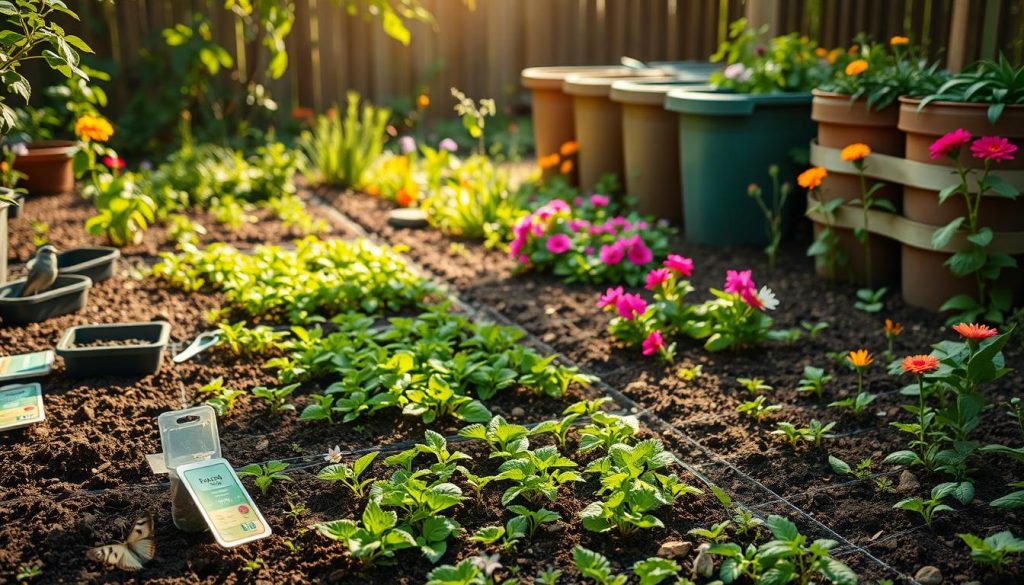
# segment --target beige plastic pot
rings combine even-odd
[[[72,165],[72,159],[78,147],[76,142],[59,140],[27,143],[28,155],[16,157],[14,164],[15,169],[28,175],[20,185],[27,189],[30,195],[53,195],[72,191],[74,187],[74,175]]]
[[[664,109],[664,100],[669,91],[695,85],[699,82],[683,81],[671,77],[637,80],[617,80],[611,86],[610,100],[621,105],[623,170],[626,194],[634,198],[640,213],[665,219],[678,224],[682,224],[683,202],[680,166],[680,154],[676,114]]]
[[[521,74],[521,83],[531,91],[531,104],[536,150],[538,159],[558,153],[562,145],[576,141],[573,108],[573,98],[563,92],[563,83],[569,75],[627,75],[633,70],[623,66],[598,66],[533,67],[524,69]],[[571,183],[575,184],[575,169],[568,177]],[[546,175],[557,174],[557,169],[547,169]]]
[[[995,126],[987,120],[987,104],[967,104],[948,102],[933,102],[918,113],[919,99],[900,98],[899,127],[905,134],[905,155],[906,159],[931,164],[950,166],[949,160],[930,160],[929,146],[939,137],[958,128],[966,129],[974,136],[997,135],[1009,138],[1014,144],[1024,147],[1024,106],[1007,106]],[[975,278],[956,278],[944,264],[949,255],[937,252],[902,246],[902,295],[908,304],[936,311],[948,299],[959,294],[977,294]],[[940,227],[957,217],[967,215],[962,198],[955,197],[940,205],[937,192],[905,185],[903,192],[903,215],[912,220]],[[985,197],[979,212],[980,223],[998,232],[1024,232],[1024,197],[1013,200],[997,197]],[[1024,296],[1024,277],[1021,270],[1004,270],[1002,286],[1010,288],[1018,301]],[[996,170],[1024,170],[1024,157],[1018,156],[1015,160],[997,164]],[[969,166],[980,167],[982,162],[972,157],[964,148],[960,159]],[[958,180],[951,173],[950,184]]]
[[[812,104],[811,117],[817,124],[817,142],[823,146],[841,148],[854,143],[866,143],[874,152],[903,157],[905,139],[902,131],[898,129],[899,106],[895,103],[880,111],[869,110],[863,98],[852,102],[848,96],[814,89]],[[871,242],[871,278],[869,283],[864,247],[851,230],[836,228],[839,247],[843,250],[848,261],[847,271],[834,276],[842,281],[847,275],[854,283],[874,287],[897,284],[900,277],[900,243],[885,238],[873,236]],[[822,196],[827,200],[839,198],[849,201],[859,198],[861,188],[858,175],[830,171]],[[888,184],[876,195],[887,199],[899,210],[901,204],[902,188],[898,185]],[[827,276],[828,268],[821,265],[818,270],[820,275]],[[815,225],[816,235],[823,227]],[[869,186],[877,181],[869,179]],[[870,166],[870,156],[867,161]]]

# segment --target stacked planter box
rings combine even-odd
[[[950,298],[958,294],[977,294],[974,278],[956,278],[945,264],[950,255],[969,247],[963,232],[958,233],[946,247],[935,250],[931,245],[931,235],[954,218],[966,214],[961,198],[955,197],[940,205],[937,192],[958,180],[945,160],[931,160],[928,148],[937,138],[958,128],[966,129],[975,136],[1000,135],[1019,145],[1024,144],[1024,106],[1007,106],[996,127],[987,122],[985,105],[934,103],[918,113],[918,100],[901,98],[898,127],[904,134],[905,158],[874,152],[868,157],[866,176],[902,186],[902,212],[898,214],[875,210],[869,213],[869,230],[873,235],[872,248],[900,249],[900,284],[904,300],[911,305],[935,311]],[[980,223],[994,230],[995,236],[988,249],[1024,258],[1024,199],[1011,200],[985,196],[980,214]],[[827,168],[831,176],[825,183],[831,197],[856,199],[860,191],[859,185],[832,181],[832,177],[855,174],[854,165],[839,160],[839,146],[827,146],[819,142],[811,149],[811,164]],[[1018,157],[1013,161],[997,165],[995,172],[1016,188],[1024,190],[1024,159]],[[849,230],[862,225],[861,209],[843,206],[831,221],[837,228]],[[1024,288],[1020,270],[1005,270],[1000,285],[1010,289],[1019,301]],[[963,151],[962,162],[979,168],[979,161]],[[809,213],[819,228],[828,220],[819,214]],[[855,239],[846,244],[853,257],[857,247]],[[866,139],[850,141],[869,143]]]

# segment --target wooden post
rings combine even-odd
[[[745,14],[749,24],[752,28],[757,29],[763,25],[768,25],[767,34],[769,38],[773,37],[779,34],[778,18],[778,0],[746,0]]]
[[[952,16],[949,35],[947,65],[948,70],[955,73],[961,71],[967,60],[967,46],[966,42],[969,12],[969,0],[954,0]]]

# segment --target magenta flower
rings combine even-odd
[[[521,264],[528,264],[529,262],[529,257],[526,255],[520,255],[517,261]]]
[[[756,290],[756,286],[752,278],[752,271],[748,270],[742,271],[728,270],[724,287],[724,291],[728,293],[739,294],[743,295],[743,291],[751,290],[752,291]]]
[[[590,197],[590,203],[596,207],[606,207],[610,203],[610,199],[606,196],[598,194],[595,194]]]
[[[603,309],[610,307],[617,307],[618,300],[620,299],[623,294],[623,286],[610,288],[600,297],[598,306]]]
[[[934,160],[947,156],[954,156],[958,153],[960,148],[969,143],[972,137],[968,130],[958,129],[948,133],[938,139],[929,146],[930,158]]]
[[[616,308],[620,317],[627,320],[632,320],[646,311],[647,305],[645,300],[638,295],[630,293],[620,295],[616,302]]]
[[[531,215],[527,215],[514,226],[513,233],[516,238],[525,238],[531,232],[533,216]]]
[[[510,256],[515,257],[519,255],[526,242],[525,236],[522,237],[518,236],[509,244],[509,252]]]
[[[972,154],[975,158],[997,162],[1009,161],[1014,159],[1013,153],[1017,152],[1017,146],[1011,143],[1008,139],[997,136],[985,136],[978,139],[971,144],[971,150]]]
[[[692,259],[678,255],[672,254],[664,261],[663,266],[683,276],[691,277],[694,264]]]
[[[581,219],[573,219],[568,224],[570,229],[575,233],[588,229],[590,225],[588,221]]]
[[[653,259],[653,254],[639,235],[635,235],[627,240],[620,240],[627,246],[627,257],[629,261],[635,265],[642,266],[650,263]]]
[[[572,241],[566,234],[554,234],[546,242],[546,247],[548,251],[554,254],[561,254],[572,248]]]
[[[758,310],[764,310],[764,305],[761,299],[758,295],[756,289],[750,288],[741,290],[739,294],[742,300],[751,307]]]
[[[642,351],[643,355],[647,356],[655,354],[664,347],[664,340],[660,331],[656,330],[649,334],[647,338],[642,343]]]
[[[620,241],[610,245],[602,245],[599,251],[599,256],[602,263],[606,265],[615,265],[623,260],[625,251]]]
[[[582,205],[583,201],[582,197],[576,196],[573,201],[573,204],[578,207]]]
[[[649,290],[655,290],[660,285],[669,279],[671,275],[669,270],[665,268],[651,270],[646,276],[646,283],[645,287]]]

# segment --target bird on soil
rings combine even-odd
[[[29,272],[21,292],[21,297],[28,297],[45,291],[55,282],[58,272],[56,250],[52,245],[45,245],[38,249],[36,255],[29,263]]]

